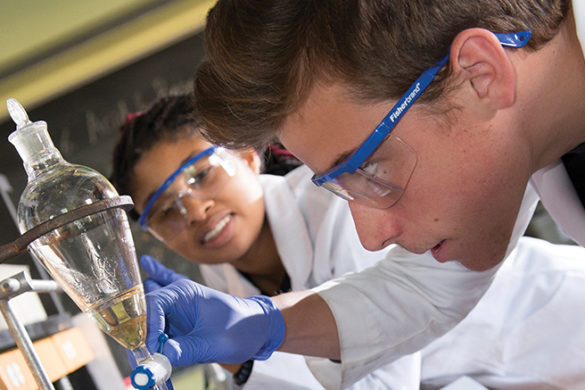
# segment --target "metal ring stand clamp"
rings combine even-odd
[[[133,205],[132,199],[125,195],[114,198],[101,200],[91,204],[85,205],[55,217],[38,225],[24,233],[13,242],[0,246],[0,263],[21,254],[26,251],[29,244],[41,236],[48,233],[53,230],[84,217],[98,213],[113,208],[123,208],[126,210],[132,209]]]

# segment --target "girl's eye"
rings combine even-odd
[[[208,167],[198,173],[195,178],[196,181],[202,181],[207,177],[210,172],[212,168],[211,166]]]
[[[166,217],[173,212],[173,210],[177,207],[175,201],[168,201],[156,210],[155,209],[154,214],[156,214],[158,218],[162,218]]]
[[[161,214],[166,214],[173,209],[177,208],[176,201],[177,197],[177,193],[167,188],[161,195],[154,204],[152,208],[152,213]]]
[[[175,207],[175,202],[174,202],[169,205],[161,210],[161,215],[163,216],[167,216],[172,212]]]

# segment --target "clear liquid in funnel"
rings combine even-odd
[[[118,296],[108,300],[100,304],[90,308],[89,312],[104,332],[110,336],[127,349],[133,350],[140,347],[144,344],[146,337],[146,308],[142,284],[129,290]]]

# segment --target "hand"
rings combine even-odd
[[[169,340],[164,344],[163,351],[173,366],[183,366],[198,363],[213,362],[235,364],[251,359],[265,360],[279,347],[284,338],[284,320],[281,313],[271,300],[265,296],[256,296],[248,298],[239,298],[209,288],[185,278],[180,278],[174,282],[166,286],[150,292],[146,295],[147,309],[147,348],[152,351],[158,349],[158,336],[164,332],[169,336]]]
[[[153,257],[146,255],[142,255],[139,260],[140,264],[142,268],[149,277],[143,282],[145,293],[148,293],[157,290],[170,284],[178,280],[189,278],[172,270],[164,266]],[[167,325],[165,332],[168,336],[170,332],[180,334],[189,332],[192,328],[191,323],[180,318],[176,318],[178,319],[172,324]],[[158,351],[158,346],[157,348],[152,351]]]

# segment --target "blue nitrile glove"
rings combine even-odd
[[[141,268],[144,270],[148,277],[143,283],[144,287],[146,293],[156,290],[180,279],[188,279],[185,275],[180,274],[164,266],[154,258],[148,255],[142,255],[139,260]]]
[[[159,289],[181,279],[188,279],[187,277],[172,270],[164,266],[154,258],[147,255],[141,256],[139,261],[142,268],[149,277],[143,282],[145,293],[148,293]],[[189,332],[192,328],[191,322],[186,321],[182,321],[179,319],[172,324],[168,324],[164,332],[168,335],[171,334],[181,334]]]
[[[171,284],[146,294],[147,310],[147,348],[153,352],[157,348],[159,335],[164,332],[169,336],[169,340],[165,343],[162,351],[169,359],[173,366],[183,366],[192,364],[213,362],[233,364],[241,363],[250,359],[266,360],[280,345],[284,338],[285,327],[282,314],[267,296],[255,296],[247,298],[239,298],[209,288],[185,278],[181,278]]]

